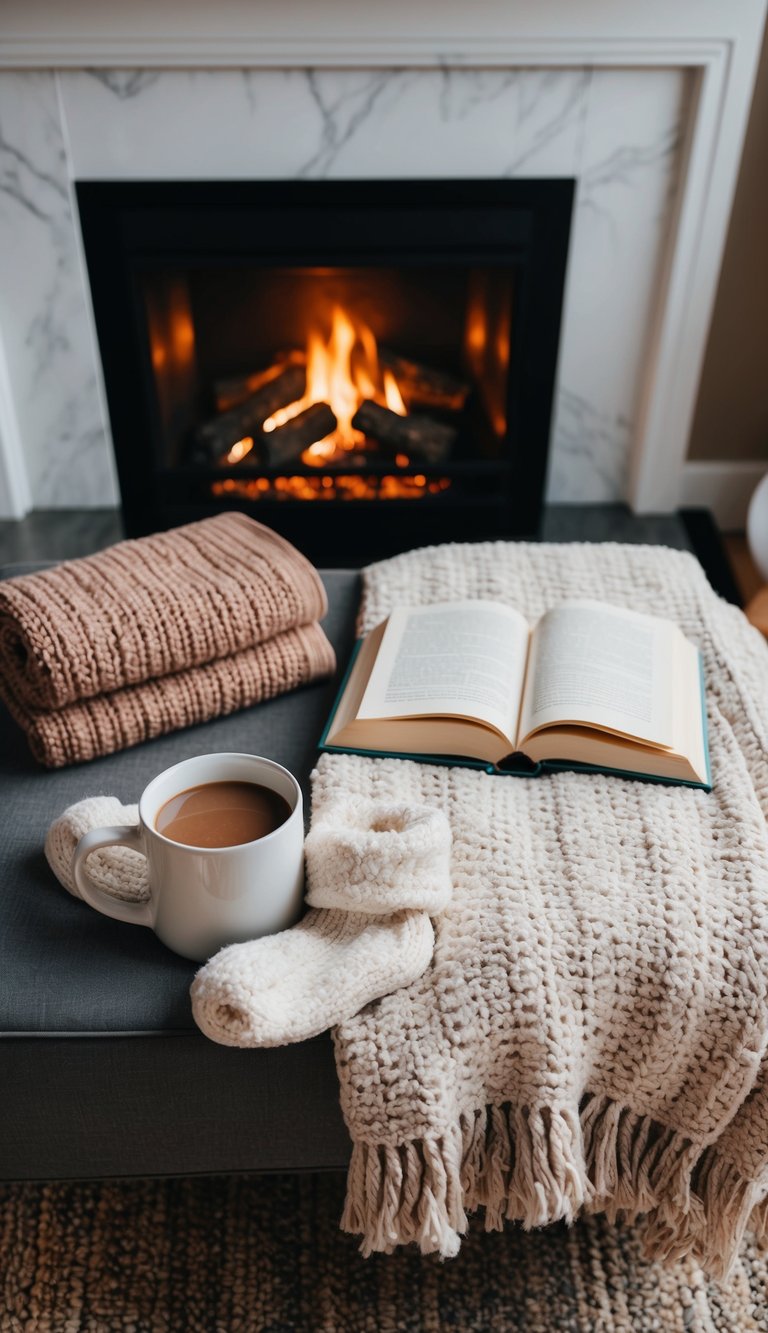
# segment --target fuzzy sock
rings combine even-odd
[[[311,909],[295,927],[278,934],[223,949],[199,971],[191,990],[194,1020],[206,1036],[225,1045],[241,1047],[271,1047],[307,1040],[358,1012],[367,1003],[410,983],[426,969],[433,954],[434,934],[429,916],[423,911],[403,911],[380,917],[334,910]]]
[[[91,829],[116,825],[134,825],[138,823],[138,805],[122,805],[116,797],[102,796],[85,799],[67,808],[51,825],[45,841],[45,852],[49,865],[60,882],[73,896],[79,897],[72,873],[72,865],[75,849],[80,838]],[[88,861],[89,874],[101,889],[121,900],[133,902],[145,901],[149,895],[146,859],[141,853],[125,847],[112,847],[92,853]]]
[[[200,1029],[213,1040],[230,1046],[267,1047],[305,1040],[354,1015],[366,1004],[412,982],[427,968],[433,954],[434,934],[429,913],[439,913],[450,901],[450,828],[444,814],[429,807],[375,803],[359,799],[335,803],[316,817],[305,845],[310,910],[298,925],[280,934],[223,949],[199,971],[191,989],[193,1014]]]
[[[365,1004],[410,983],[423,973],[432,958],[434,934],[430,916],[439,914],[450,900],[450,827],[444,814],[430,807],[351,799],[332,803],[316,815],[305,845],[309,911],[293,929],[248,943],[232,945],[220,951],[198,972],[191,990],[194,1017],[201,1030],[213,1040],[231,1046],[274,1046],[308,1039],[358,1012]],[[137,807],[122,805],[115,797],[92,797],[69,807],[51,826],[44,847],[49,864],[64,888],[77,897],[71,862],[79,838],[93,827],[137,823]],[[88,870],[105,891],[127,901],[142,901],[149,895],[145,857],[128,848],[112,847],[92,854]]]

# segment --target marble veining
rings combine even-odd
[[[296,173],[298,177],[307,178],[327,176],[341,152],[360,132],[365,130],[383,99],[390,103],[407,88],[409,74],[386,70],[372,71],[354,83],[345,79],[345,85],[340,88],[336,80],[330,81],[324,71],[310,69],[303,72],[309,97],[320,118],[317,147]]]
[[[39,220],[49,222],[53,211],[45,206],[45,194],[49,189],[62,200],[66,200],[67,191],[63,181],[34,163],[23,150],[6,139],[0,126],[0,191],[23,209]]]
[[[0,77],[0,289],[3,293],[2,334],[17,418],[35,504],[59,506],[107,503],[116,498],[112,457],[101,404],[91,320],[81,268],[66,151],[54,76],[49,73],[3,73]]]
[[[161,76],[161,72],[153,70],[114,70],[90,69],[86,71],[89,77],[98,81],[121,101],[136,97],[154,84]]]
[[[557,397],[555,438],[558,446],[553,448],[548,481],[548,495],[567,495],[569,501],[609,502],[624,493],[627,477],[631,422],[622,416],[602,411],[587,399],[574,392],[561,383]]]
[[[591,70],[571,72],[569,80],[562,80],[562,71],[546,71],[532,87],[520,86],[518,99],[518,117],[511,136],[516,146],[512,157],[507,162],[502,173],[507,178],[524,175],[536,160],[552,144],[556,144],[565,131],[574,136],[574,175],[580,158],[591,83],[593,75]],[[534,117],[542,98],[550,88],[556,93],[556,100],[549,116],[537,124]],[[525,143],[527,135],[531,140]]]
[[[692,87],[682,75],[675,85],[663,70],[631,75],[634,95],[627,97],[626,71],[594,72],[585,122],[573,224],[548,487],[549,498],[558,501],[607,501],[625,496],[630,454],[651,324],[660,289],[659,280],[678,178],[680,144]]]
[[[295,178],[573,176],[577,185],[560,352],[549,488],[550,500],[618,500],[624,493],[644,360],[671,213],[691,84],[682,70],[474,69],[451,58],[434,68],[285,70],[79,70],[28,74],[0,71],[0,280],[3,289],[2,332],[36,505],[109,504],[115,493],[114,474],[72,190],[76,179]]]

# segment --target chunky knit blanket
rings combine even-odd
[[[281,536],[239,513],[227,513],[147,538],[122,542],[98,554],[0,584],[0,695],[27,735],[32,751],[43,764],[54,767],[107,754],[173,730],[235,711],[330,673],[335,665],[333,651],[318,623],[328,607],[322,582],[310,563]]]
[[[768,1229],[768,901],[768,649],[740,612],[718,600],[692,556],[657,548],[575,545],[482,544],[440,547],[403,555],[367,569],[359,629],[367,632],[396,605],[472,597],[507,601],[533,619],[564,598],[589,596],[674,619],[704,655],[714,788],[712,792],[567,772],[531,780],[406,761],[324,755],[312,780],[318,805],[349,796],[434,804],[448,813],[453,831],[453,901],[437,921],[434,961],[419,981],[372,1004],[334,1031],[343,1110],[353,1143],[343,1226],[362,1237],[366,1253],[416,1241],[425,1252],[455,1255],[471,1209],[483,1208],[486,1228],[500,1228],[507,1217],[532,1228],[588,1210],[644,1218],[648,1247],[659,1258],[694,1254],[715,1276],[727,1272],[747,1223]]]

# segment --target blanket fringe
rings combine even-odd
[[[611,1220],[633,1220],[643,1215],[648,1257],[670,1262],[691,1255],[713,1276],[720,1279],[728,1275],[749,1222],[768,1241],[768,1203],[765,1186],[745,1179],[711,1147],[703,1151],[683,1135],[604,1096],[587,1095],[578,1114],[572,1108],[489,1106],[460,1118],[457,1127],[437,1138],[421,1139],[394,1146],[357,1142],[352,1150],[342,1228],[362,1237],[361,1253],[390,1252],[398,1245],[415,1243],[423,1253],[436,1253],[445,1258],[457,1255],[469,1212],[482,1207],[486,1231],[502,1229],[505,1220],[516,1220],[529,1229],[564,1219],[570,1224],[581,1210],[606,1213]]]
[[[765,1204],[765,1184],[744,1178],[733,1164],[718,1155],[716,1148],[707,1148],[701,1156],[693,1173],[691,1207],[686,1213],[676,1210],[673,1197],[660,1196],[656,1205],[645,1220],[645,1249],[649,1257],[666,1262],[673,1262],[692,1255],[710,1277],[722,1282],[730,1276],[747,1228],[755,1231],[760,1240],[768,1240],[768,1217]]]
[[[398,1245],[415,1242],[423,1253],[438,1253],[444,1258],[456,1256],[460,1246],[460,1236],[467,1228],[467,1219],[461,1201],[460,1175],[461,1157],[461,1139],[458,1132],[435,1141],[424,1140],[395,1147],[359,1143],[354,1146],[348,1173],[346,1199],[341,1225],[344,1230],[362,1236],[361,1253],[366,1257],[376,1251],[389,1253]]]

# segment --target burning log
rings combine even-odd
[[[196,434],[196,444],[211,461],[217,461],[224,457],[238,440],[246,436],[254,436],[260,432],[263,422],[277,410],[301,398],[305,390],[306,372],[301,364],[288,367],[264,384],[241,403],[200,426]]]
[[[274,363],[264,369],[250,374],[224,378],[214,381],[213,388],[218,412],[227,412],[238,405],[265,385],[275,379],[289,366],[304,365],[306,358],[301,351],[295,349],[276,354]]]
[[[271,467],[280,467],[298,460],[304,449],[333,432],[337,425],[337,418],[327,403],[314,403],[283,425],[261,435],[259,445],[264,464]]]
[[[408,406],[430,407],[453,411],[463,411],[470,389],[469,384],[446,372],[440,371],[403,357],[387,349],[379,348],[379,367],[392,373]]]
[[[456,428],[436,421],[425,415],[414,415],[402,416],[368,399],[363,401],[352,420],[353,427],[376,439],[382,444],[401,450],[428,464],[440,463],[448,455],[455,441],[457,433]]]

